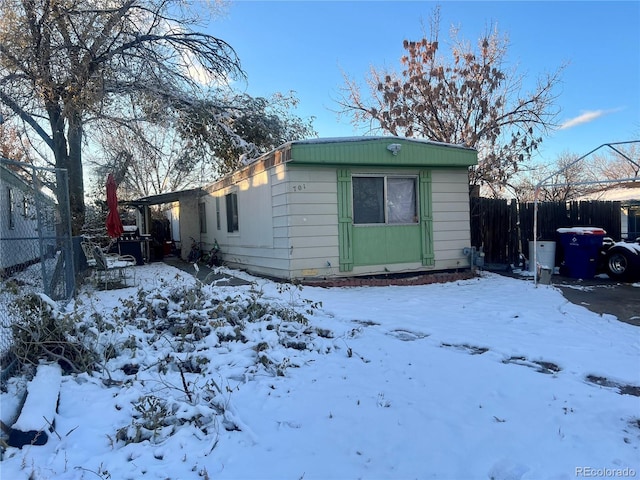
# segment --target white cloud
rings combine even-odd
[[[567,120],[560,125],[559,130],[568,129],[579,125],[593,121],[605,115],[618,111],[620,109],[612,109],[610,110],[603,110],[587,111],[576,117]]]

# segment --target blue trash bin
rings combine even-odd
[[[563,251],[563,264],[559,273],[573,278],[590,279],[594,277],[596,273],[599,253],[601,249],[606,231],[601,228],[587,227],[558,228],[557,231]]]

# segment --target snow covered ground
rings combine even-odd
[[[46,445],[7,449],[0,464],[2,479],[367,479],[530,479],[621,478],[640,475],[640,329],[567,302],[557,288],[487,273],[478,278],[445,284],[393,287],[297,288],[243,275],[255,283],[247,287],[204,286],[182,271],[156,263],[138,267],[137,278],[144,291],[133,288],[105,292],[86,289],[69,308],[101,355],[104,368],[91,374],[63,375],[54,432]],[[2,420],[9,424],[17,416],[19,395],[26,381],[15,377],[2,394]]]

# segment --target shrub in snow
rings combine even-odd
[[[126,444],[143,442],[160,443],[179,428],[197,429],[201,435],[214,434],[221,426],[227,430],[242,430],[231,406],[231,396],[234,391],[229,385],[230,379],[246,381],[256,374],[283,376],[289,368],[298,366],[285,351],[313,351],[324,353],[333,349],[331,331],[312,327],[308,318],[320,305],[298,299],[293,291],[290,300],[284,303],[268,298],[259,290],[240,291],[232,296],[206,285],[173,287],[165,284],[150,291],[139,290],[136,296],[125,300],[112,321],[118,324],[126,323],[126,336],[119,342],[116,335],[111,339],[117,354],[104,365],[115,378],[126,369],[134,373],[123,380],[127,384],[149,386],[146,393],[134,402],[130,422],[116,429],[115,440]],[[132,362],[138,364],[132,370]]]
[[[161,283],[152,289],[139,288],[133,295],[119,300],[116,307],[101,313],[94,309],[92,300],[78,301],[63,313],[52,300],[40,295],[28,295],[14,302],[14,310],[19,319],[14,328],[16,355],[25,363],[36,364],[42,359],[59,362],[66,373],[101,375],[103,386],[114,389],[114,397],[123,399],[117,408],[124,411],[126,420],[109,436],[114,443],[162,442],[181,428],[190,428],[199,435],[215,434],[220,427],[229,430],[242,430],[242,425],[231,407],[232,382],[244,382],[256,375],[284,376],[289,368],[297,368],[302,352],[323,354],[334,350],[332,331],[311,326],[309,318],[321,305],[300,298],[300,287],[284,285],[278,293],[289,293],[288,297],[268,298],[263,291],[219,289],[198,283],[192,286]]]
[[[13,339],[12,351],[18,360],[24,365],[38,365],[42,359],[51,362],[58,362],[65,371],[78,373],[91,371],[95,369],[98,357],[87,337],[92,335],[87,331],[81,331],[82,325],[74,315],[64,315],[59,312],[57,304],[46,295],[33,293],[23,296],[14,301],[10,307],[14,320],[11,326]]]

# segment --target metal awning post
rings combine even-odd
[[[530,255],[533,259],[534,279],[534,285],[536,289],[538,285],[537,259],[537,226],[538,210],[539,192],[542,185],[538,184],[535,189],[534,194],[534,212],[533,235],[533,257],[530,253]]]

